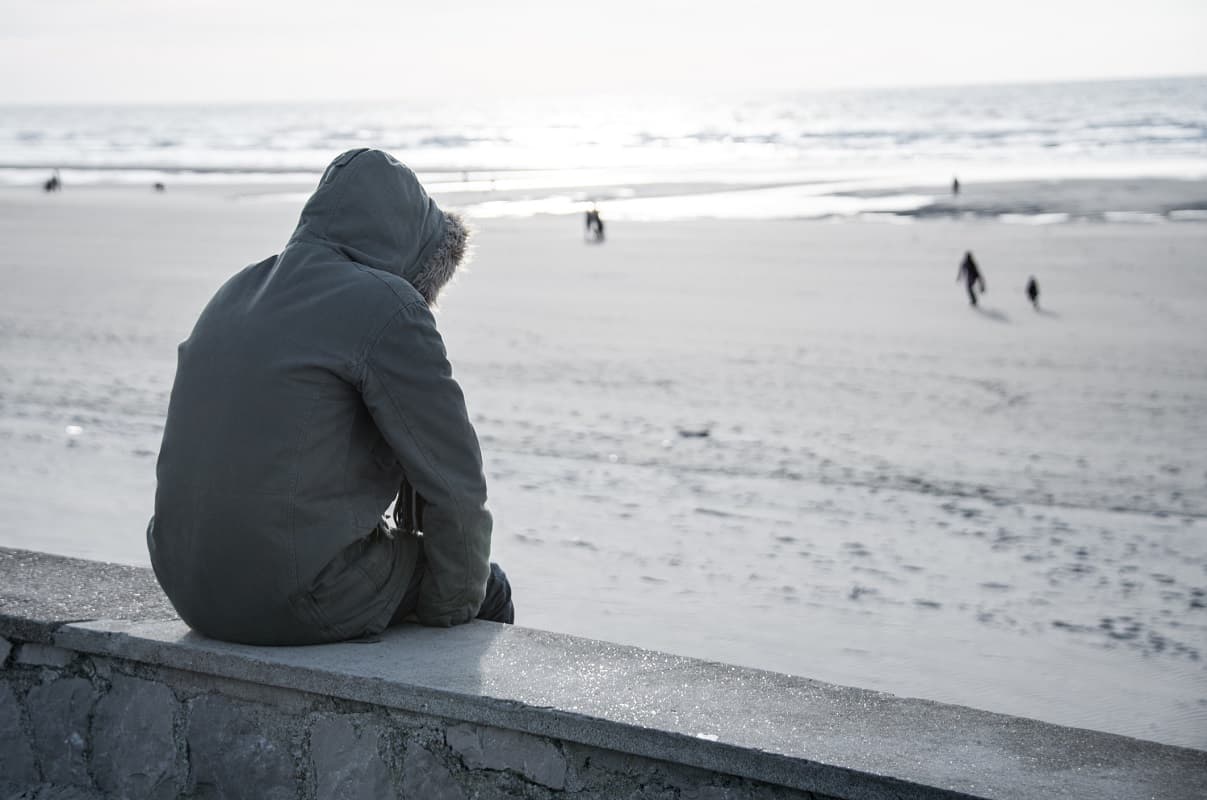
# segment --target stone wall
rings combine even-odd
[[[515,626],[476,622],[450,629],[392,627],[376,642],[259,649],[199,637],[178,620],[148,570],[0,548],[0,800],[96,800],[100,798],[289,798],[565,798],[921,800],[1049,798],[1201,800],[1207,796],[1207,752],[1042,722]]]
[[[766,798],[825,800],[823,796],[661,761],[534,735],[174,669],[84,654],[56,646],[0,638],[0,798],[113,798],[275,800],[414,798],[421,800],[467,800],[471,798],[631,798],[723,800]]]

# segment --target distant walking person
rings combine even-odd
[[[51,178],[44,182],[43,187],[45,192],[55,192],[61,190],[61,181],[58,170],[56,168]]]
[[[597,209],[594,207],[587,211],[585,217],[585,236],[588,240],[592,240],[598,242],[602,242],[604,238],[604,225]]]
[[[966,283],[971,305],[977,306],[978,302],[976,296],[978,283],[980,292],[984,293],[986,289],[984,280],[971,252],[967,251],[961,264],[957,276],[957,281],[963,279]]]
[[[1026,293],[1035,310],[1039,310],[1038,302],[1039,294],[1039,287],[1037,281],[1034,276],[1031,276],[1026,287]]]
[[[951,188],[952,196],[959,196],[961,186],[958,177],[953,177]]]

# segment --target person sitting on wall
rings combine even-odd
[[[157,467],[157,489],[147,539],[155,575],[183,621],[204,635],[227,641],[267,645],[300,645],[375,636],[392,623],[413,619],[430,626],[453,626],[478,618],[511,623],[514,617],[509,581],[489,558],[492,526],[480,449],[460,387],[454,377],[431,308],[465,256],[468,232],[456,215],[440,210],[408,168],[383,151],[359,148],[340,155],[327,168],[283,251],[236,273],[218,290],[181,346]],[[392,522],[383,515],[397,496]]]

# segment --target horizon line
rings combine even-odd
[[[689,98],[718,97],[741,94],[764,97],[855,92],[882,92],[1003,88],[1071,84],[1096,84],[1207,79],[1207,72],[1169,74],[973,81],[965,83],[875,84],[845,86],[747,89],[730,88],[711,91],[688,90],[684,91],[657,90],[625,92],[518,92],[506,95],[463,95],[462,99],[527,100],[553,100],[575,98],[632,98],[639,97],[662,98],[676,97]],[[11,101],[0,98],[0,107],[49,108],[67,106],[90,107],[188,107],[293,106],[379,103],[390,104],[409,102],[437,103],[441,100],[435,94],[386,97],[282,99],[250,99],[138,100],[125,99],[109,100],[93,100]]]

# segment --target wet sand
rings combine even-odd
[[[606,245],[585,244],[579,216],[481,221],[476,261],[442,301],[441,326],[482,440],[497,521],[494,552],[512,577],[523,624],[1188,745],[1207,748],[1207,324],[1207,226],[1202,223],[1013,225],[984,221],[611,223]],[[0,545],[145,564],[142,535],[154,494],[154,463],[178,343],[213,290],[235,269],[279,249],[296,221],[296,202],[232,202],[220,191],[98,189],[53,195],[0,190],[0,419]],[[964,249],[973,249],[989,284],[979,309],[971,309],[954,275]],[[1031,273],[1040,280],[1042,311],[1032,310],[1022,291]]]
[[[852,197],[872,198],[895,194],[928,194],[934,201],[908,214],[920,218],[1001,218],[1012,221],[1044,224],[1068,220],[1143,223],[1170,221],[1207,221],[1207,181],[1200,178],[1138,178],[1010,181],[963,181],[959,194],[951,194],[946,184],[849,192]]]

